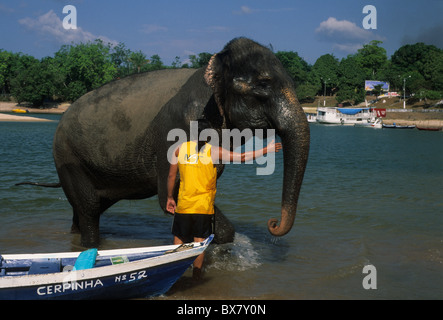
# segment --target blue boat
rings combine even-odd
[[[110,250],[102,250],[92,249],[82,252],[4,255],[0,257],[0,300],[51,300],[55,299],[66,300],[99,299],[124,299],[150,297],[165,294],[193,262],[195,258],[206,250],[213,238],[212,235],[202,242],[196,242],[180,245]]]

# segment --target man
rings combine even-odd
[[[166,210],[174,215],[174,220],[172,230],[174,237],[174,244],[181,244],[194,241],[199,243],[213,233],[214,204],[216,192],[217,171],[214,164],[220,161],[227,162],[243,162],[250,161],[272,152],[278,152],[282,147],[281,143],[275,143],[274,140],[261,150],[241,153],[232,152],[217,146],[212,146],[205,141],[195,141],[184,142],[174,152],[169,171],[167,188],[168,194]],[[204,257],[204,252],[194,260],[193,278],[197,280],[201,279],[201,273]],[[173,197],[177,170],[180,174],[180,184],[177,204]],[[199,135],[202,130],[210,128],[208,123],[204,120],[199,120],[198,129]]]

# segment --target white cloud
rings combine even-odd
[[[254,10],[247,6],[242,6],[241,5],[240,10],[233,11],[234,14],[242,15],[243,14],[249,14],[253,13]]]
[[[28,17],[18,20],[19,23],[28,29],[44,36],[50,39],[64,44],[95,41],[93,40],[99,39],[106,43],[110,43],[115,46],[119,42],[100,35],[95,35],[79,27],[76,29],[64,29],[62,20],[57,16],[53,10],[50,11],[34,19]]]
[[[339,51],[346,53],[354,53],[358,51],[358,49],[360,49],[364,46],[361,44],[345,43],[343,44],[342,44],[337,43],[333,44],[333,49],[337,49]]]
[[[244,5],[240,7],[240,10],[233,11],[234,14],[241,15],[246,14],[251,14],[259,12],[267,12],[278,13],[283,12],[296,10],[293,8],[288,8],[262,9],[254,9],[250,7]]]
[[[374,34],[370,31],[359,27],[354,23],[346,20],[338,20],[334,17],[330,17],[325,21],[321,22],[319,26],[315,31],[320,40],[333,43],[334,48],[344,52],[350,53],[355,52],[365,44],[372,40],[384,40],[384,38]]]
[[[321,22],[319,27],[316,29],[316,33],[321,37],[326,40],[330,40],[349,41],[353,42],[358,41],[366,41],[372,38],[373,36],[371,32],[362,28],[358,27],[355,23],[345,20],[340,21],[333,17],[329,17],[326,21]]]

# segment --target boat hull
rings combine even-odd
[[[7,288],[0,290],[0,300],[82,300],[105,299],[125,299],[149,297],[165,294],[193,262],[196,257],[192,257],[180,261],[151,268],[145,268],[135,269],[128,272],[116,273],[112,275],[83,280],[79,279],[75,280],[67,278],[66,282],[58,282],[20,287]]]
[[[80,260],[80,253],[64,253],[20,255],[5,255],[0,260],[0,300],[75,300],[108,299],[125,299],[151,297],[165,294],[182,275],[198,256],[206,250],[213,238],[213,234],[203,242],[196,242],[189,244],[158,247],[125,249],[119,250],[98,251],[97,256],[93,256],[94,266],[86,269],[76,269],[77,263],[72,263]]]
[[[425,131],[442,131],[443,129],[442,127],[417,127],[418,130]]]
[[[387,125],[383,124],[383,128],[386,129],[413,129],[417,126],[413,125],[404,126],[396,125]]]

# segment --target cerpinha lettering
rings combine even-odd
[[[103,287],[103,282],[99,279],[96,280],[82,281],[63,282],[65,283],[60,284],[44,286],[37,288],[37,294],[40,296],[45,295],[49,295],[67,292],[68,291],[73,291],[94,288],[99,287]]]

